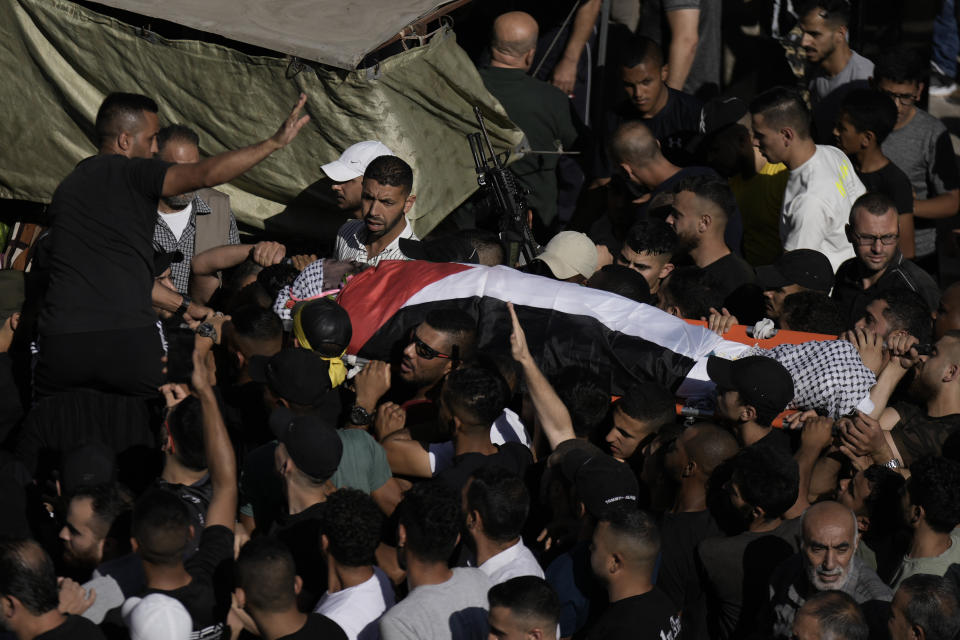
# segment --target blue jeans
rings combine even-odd
[[[936,18],[933,26],[932,61],[946,77],[952,80],[957,76],[957,56],[960,51],[960,36],[958,36],[958,26],[957,19],[954,9],[956,0],[942,0],[940,11]]]

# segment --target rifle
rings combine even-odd
[[[519,185],[513,172],[504,167],[494,150],[483,120],[479,106],[474,106],[474,112],[480,128],[479,132],[467,134],[476,167],[478,185],[492,192],[500,218],[500,236],[502,240],[509,241],[511,235],[520,234],[520,248],[526,263],[529,264],[542,250],[533,237],[526,219],[528,208],[525,198],[525,192]]]

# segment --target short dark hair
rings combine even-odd
[[[909,598],[906,610],[906,617],[911,626],[920,626],[925,632],[925,637],[929,640],[953,640],[960,630],[960,595],[955,584],[948,577],[926,574],[916,574],[905,579],[899,586],[899,590],[904,590]]]
[[[516,577],[494,586],[488,591],[489,608],[498,607],[508,608],[517,618],[529,620],[545,629],[553,629],[558,624],[561,610],[559,598],[555,591],[543,578],[528,575]]]
[[[630,228],[625,239],[624,244],[633,251],[637,253],[647,253],[653,255],[674,254],[677,248],[678,240],[676,230],[664,220],[652,216],[638,222]]]
[[[585,283],[587,287],[616,294],[639,303],[648,303],[651,299],[650,287],[645,278],[635,270],[619,264],[608,264],[592,275]]]
[[[456,232],[455,236],[469,242],[478,254],[488,254],[498,257],[494,261],[500,264],[506,264],[507,259],[506,250],[503,243],[495,232],[483,229],[478,229],[461,229]]]
[[[99,525],[97,534],[102,538],[107,536],[114,524],[120,516],[131,510],[131,505],[127,496],[116,482],[108,482],[94,485],[83,486],[73,493],[71,500],[84,499],[90,499],[94,519]]]
[[[376,158],[368,165],[364,173],[364,179],[372,179],[382,185],[400,187],[408,194],[412,191],[413,171],[409,164],[397,156],[385,155]]]
[[[236,585],[244,590],[247,605],[259,611],[282,612],[296,606],[296,595],[294,586],[296,574],[296,565],[292,554],[286,545],[278,539],[267,536],[260,536],[250,540],[240,549],[235,566]]]
[[[661,384],[654,382],[640,382],[629,387],[625,394],[614,402],[614,408],[618,408],[629,417],[633,419],[651,423],[657,430],[661,427],[676,422],[676,400],[674,394]]]
[[[263,308],[256,305],[249,304],[240,307],[231,312],[231,318],[230,322],[232,329],[237,336],[248,340],[259,341],[273,340],[282,337],[283,331],[282,321],[272,310]]]
[[[459,361],[469,361],[473,356],[476,347],[477,331],[477,320],[467,312],[458,308],[438,308],[427,312],[424,322],[433,329],[441,333],[447,334],[456,347],[459,353],[455,355]]]
[[[836,27],[849,25],[851,13],[851,8],[848,0],[805,0],[796,8],[796,15],[801,19],[814,10],[819,10],[821,17],[827,22]]]
[[[159,489],[150,489],[138,499],[134,506],[133,516],[132,535],[138,542],[138,553],[144,561],[161,566],[175,566],[181,562],[183,554],[189,541],[190,515],[186,505],[175,494]]]
[[[885,215],[892,210],[896,216],[898,211],[896,203],[887,195],[881,192],[874,191],[865,193],[857,198],[851,207],[848,222],[852,228],[854,226],[855,214],[858,210],[863,210],[874,216],[881,216]]]
[[[159,109],[157,103],[149,97],[139,94],[115,92],[108,95],[103,101],[99,107],[95,122],[95,130],[99,146],[120,134],[124,130],[123,127],[133,121],[139,121],[142,117],[143,112],[157,113]]]
[[[626,41],[621,49],[620,62],[621,66],[630,68],[649,63],[652,67],[659,69],[663,67],[665,61],[663,52],[659,44],[651,38],[637,34],[633,36]]]
[[[836,590],[819,591],[809,597],[803,605],[803,610],[817,620],[821,638],[830,639],[859,640],[867,640],[869,636],[869,629],[863,613],[857,603],[851,596],[844,592]]]
[[[507,403],[509,394],[505,381],[499,373],[483,367],[468,366],[455,369],[447,375],[443,388],[443,397],[448,406],[465,413],[472,424],[490,426],[502,412]]]
[[[56,573],[53,562],[49,556],[35,540],[23,538],[0,539],[0,594],[17,598],[30,613],[37,616],[56,610],[59,604],[59,594]]]
[[[853,89],[845,96],[841,106],[841,114],[845,114],[856,131],[861,132],[873,131],[878,145],[884,141],[893,130],[898,116],[896,105],[889,96],[877,90],[865,89]]]
[[[158,150],[162,152],[165,146],[170,142],[176,142],[187,143],[199,147],[199,136],[196,131],[187,126],[180,124],[172,124],[160,129],[157,135],[157,140]]]
[[[630,540],[633,551],[639,555],[648,558],[651,563],[656,560],[660,546],[660,535],[656,522],[650,514],[643,510],[638,508],[634,502],[615,504],[605,509],[598,521],[607,523],[611,532],[618,536],[624,536]]]
[[[282,262],[275,265],[264,267],[257,275],[256,282],[262,286],[271,300],[275,300],[281,289],[286,286],[293,284],[300,273],[292,264]]]
[[[188,396],[169,413],[165,424],[174,442],[174,449],[171,453],[179,462],[189,469],[196,471],[204,471],[207,467],[203,436],[203,413],[199,399],[193,396]]]
[[[871,300],[884,300],[888,306],[883,314],[888,323],[893,326],[893,330],[905,330],[923,343],[930,342],[932,330],[932,320],[930,310],[923,298],[918,293],[905,289],[891,289],[879,293]]]
[[[737,486],[744,501],[749,504],[764,509],[766,520],[772,520],[781,516],[793,506],[799,494],[799,479],[797,463],[792,457],[778,449],[770,447],[751,447],[744,448],[731,459],[732,480]]]
[[[530,503],[529,493],[521,478],[515,474],[499,466],[483,466],[473,472],[466,496],[468,514],[477,511],[482,519],[483,525],[483,533],[493,541],[503,543],[516,539],[520,534],[528,514]]]
[[[688,192],[694,193],[698,197],[706,200],[712,203],[721,210],[725,223],[732,218],[737,209],[736,200],[731,189],[726,181],[718,177],[710,175],[697,175],[682,179],[675,189],[673,193]]]
[[[750,104],[750,113],[754,115],[762,115],[767,122],[774,128],[792,127],[797,135],[802,138],[810,138],[810,112],[802,96],[795,89],[784,87],[776,87],[762,93],[753,99]]]
[[[664,282],[660,289],[661,298],[666,305],[678,307],[681,315],[684,319],[693,319],[698,320],[709,315],[709,308],[719,308],[723,301],[722,296],[704,280],[703,270],[695,266],[677,267]]]
[[[790,330],[825,334],[837,336],[846,329],[846,322],[840,313],[839,308],[834,300],[823,292],[809,290],[798,292],[788,295],[784,298],[780,321],[788,326]]]
[[[592,372],[580,367],[570,366],[560,371],[552,381],[556,392],[569,412],[575,435],[583,437],[589,436],[606,417],[610,408],[610,392]]]
[[[876,56],[873,77],[875,83],[883,80],[899,84],[914,83],[918,84],[926,80],[929,68],[926,55],[915,48],[901,45],[885,51]]]
[[[371,496],[362,491],[343,487],[327,498],[323,519],[322,532],[329,540],[329,553],[341,564],[352,567],[368,566],[375,563],[375,551],[380,541],[381,530],[383,523],[383,514]]]
[[[906,487],[910,503],[923,508],[927,525],[936,532],[949,533],[960,523],[960,500],[956,500],[960,492],[960,463],[941,457],[925,456],[910,465],[911,477],[907,480]]]
[[[460,530],[461,508],[459,498],[453,490],[446,485],[434,480],[419,482],[407,491],[396,509],[398,523],[403,525],[406,532],[405,549],[423,561],[438,563],[448,561],[457,543]]]

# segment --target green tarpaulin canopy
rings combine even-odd
[[[513,148],[522,138],[497,101],[486,91],[474,67],[448,28],[440,31],[426,44],[386,59],[373,68],[350,71],[317,68],[273,57],[246,55],[226,47],[195,41],[167,40],[63,0],[0,0],[0,102],[6,123],[0,130],[0,196],[48,203],[59,181],[83,158],[94,153],[93,121],[102,97],[114,90],[147,94],[159,102],[161,123],[183,123],[200,132],[202,154],[213,154],[262,140],[274,132],[302,91],[308,95],[306,110],[312,120],[295,142],[222,190],[229,194],[238,220],[252,227],[309,238],[329,237],[343,216],[329,209],[329,195],[320,168],[353,142],[378,138],[414,167],[416,202],[408,215],[417,233],[423,236],[477,188],[466,134],[477,129],[471,106],[481,104],[498,150]],[[376,2],[384,12],[392,12],[390,0]]]

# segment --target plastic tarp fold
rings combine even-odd
[[[253,227],[311,238],[326,236],[342,222],[342,214],[331,209],[329,192],[320,167],[352,143],[367,139],[379,139],[413,166],[416,202],[408,215],[418,235],[424,235],[476,189],[476,179],[466,134],[477,129],[471,107],[481,104],[497,151],[513,148],[523,138],[495,99],[486,91],[472,63],[448,29],[437,34],[426,44],[382,61],[377,67],[349,72],[296,65],[279,58],[246,55],[226,47],[195,41],[167,40],[63,0],[0,0],[0,105],[6,122],[0,129],[0,193],[2,197],[48,202],[60,180],[83,158],[95,153],[93,124],[99,103],[112,90],[143,93],[158,100],[161,124],[183,123],[199,131],[202,154],[209,155],[257,142],[273,134],[302,91],[308,95],[306,110],[312,119],[293,143],[222,189],[228,194],[239,221]]]

